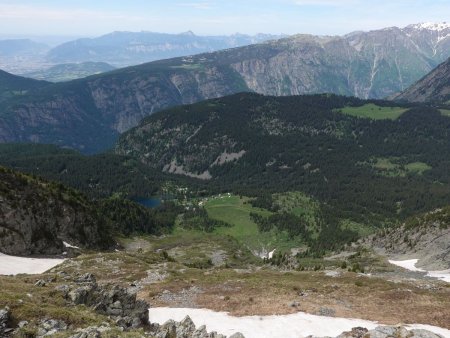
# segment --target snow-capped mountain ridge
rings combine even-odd
[[[413,24],[406,27],[406,28],[410,28],[419,30],[423,30],[442,31],[448,29],[450,29],[450,23],[445,22],[437,23],[429,22],[425,22],[423,23]]]

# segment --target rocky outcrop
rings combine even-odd
[[[95,276],[89,273],[74,276],[61,271],[56,278],[52,276],[45,280],[45,285],[35,286],[36,287],[51,288],[53,283],[57,280],[63,280],[67,284],[61,284],[55,287],[56,294],[62,295],[67,302],[65,306],[69,308],[79,305],[83,305],[100,314],[108,317],[110,321],[102,323],[97,326],[92,326],[85,328],[77,328],[60,319],[46,318],[31,323],[23,321],[12,327],[11,319],[14,314],[7,308],[0,310],[0,337],[7,337],[12,336],[22,337],[27,326],[36,332],[36,337],[51,337],[58,333],[75,332],[71,337],[78,338],[111,337],[108,332],[112,330],[116,332],[129,331],[141,328],[149,329],[148,304],[144,301],[136,299],[136,294],[130,290],[114,285],[101,286],[96,281]]]
[[[93,326],[86,328],[80,329],[76,329],[77,333],[69,337],[70,338],[100,338],[105,336],[109,336],[109,331],[111,331],[112,327],[107,323],[103,323],[102,325],[98,326]]]
[[[178,322],[171,320],[168,321],[162,325],[152,324],[152,328],[150,334],[156,338],[225,338],[227,337],[216,332],[207,332],[206,326],[201,326],[197,328],[189,316],[186,316],[182,321]],[[240,333],[235,333],[228,338],[246,338]]]
[[[44,319],[46,320],[42,320],[38,328],[37,335],[39,337],[50,337],[55,334],[62,331],[66,331],[68,328],[68,326],[64,321],[51,319]]]
[[[135,329],[149,324],[148,313],[149,305],[144,301],[136,299],[136,293],[124,288],[118,286],[102,287],[98,285],[94,275],[88,273],[76,277],[72,280],[72,284],[57,287],[57,291],[62,292],[70,305],[78,305],[82,304],[92,308],[96,312],[103,315],[109,316],[114,319],[116,324],[124,329]]]
[[[110,235],[108,220],[98,215],[97,207],[79,193],[59,184],[47,182],[0,167],[0,251],[6,254],[17,255],[54,255],[61,254],[67,250],[65,242],[78,247],[96,249],[107,249],[112,247],[114,243]]]
[[[433,70],[419,81],[401,93],[393,96],[392,98],[399,101],[418,102],[444,103],[449,105],[450,101],[450,58]]]
[[[46,280],[44,286],[35,286],[50,288],[55,280],[63,280],[67,284],[61,284],[55,287],[56,293],[61,294],[66,301],[68,308],[80,305],[84,305],[91,310],[108,317],[111,321],[102,323],[98,325],[82,328],[77,328],[63,321],[50,318],[41,319],[35,326],[37,337],[50,337],[58,333],[71,332],[70,338],[90,338],[115,337],[116,333],[111,332],[135,331],[136,337],[171,338],[227,338],[225,336],[216,332],[207,332],[205,325],[198,328],[188,316],[179,322],[170,320],[162,325],[149,323],[149,303],[136,299],[136,290],[128,289],[115,285],[107,285],[103,286],[98,284],[94,275],[89,273],[77,275],[70,275],[63,271],[59,271],[57,278],[51,277]],[[0,311],[0,337],[8,337],[12,335],[19,335],[23,333],[23,329],[29,325],[27,321],[20,322],[16,328],[11,328],[11,314],[8,307]],[[228,338],[245,338],[242,334],[236,333]],[[144,329],[145,335],[136,334],[138,329]]]

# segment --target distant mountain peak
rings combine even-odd
[[[196,36],[190,29],[189,31],[181,33],[178,35],[187,36]]]

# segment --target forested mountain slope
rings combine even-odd
[[[111,236],[111,229],[107,219],[100,215],[95,205],[74,190],[66,188],[62,185],[48,182],[7,169],[0,167],[0,252],[9,254],[28,255],[36,254],[45,255],[61,254],[65,250],[64,241],[74,246],[93,249],[111,249],[114,243]]]
[[[19,76],[14,75],[1,70],[0,71],[0,102],[16,96],[25,95],[28,91],[44,87],[50,83],[44,81],[40,81]]]
[[[392,107],[391,103],[383,101],[368,102],[352,98],[324,95],[289,97],[266,97],[255,94],[238,94],[232,96],[179,107],[157,113],[147,118],[137,127],[122,135],[116,149],[117,153],[133,157],[151,167],[167,172],[200,178],[213,187],[219,187],[225,191],[233,190],[249,195],[263,196],[269,192],[298,190],[306,192],[332,207],[332,214],[337,217],[376,222],[386,218],[400,218],[446,204],[450,199],[450,176],[448,170],[450,154],[450,119],[435,109],[417,106],[402,106]]]
[[[427,102],[441,104],[450,104],[450,58],[449,58],[426,76],[403,92],[393,97],[395,100],[413,102]]]

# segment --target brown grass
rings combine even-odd
[[[223,270],[199,279],[194,283],[204,291],[195,298],[197,306],[217,311],[225,311],[237,316],[254,315],[277,315],[293,313],[300,311],[315,314],[324,307],[334,310],[337,317],[358,318],[375,321],[385,324],[414,323],[434,325],[450,329],[450,288],[441,283],[435,282],[442,287],[425,291],[418,283],[393,283],[380,278],[358,277],[353,273],[346,273],[338,278],[326,277],[322,272],[294,272],[285,274],[273,271],[261,271],[250,274],[238,274]],[[165,289],[175,293],[188,288],[193,284],[180,279],[150,286],[140,295],[151,302],[153,306],[172,306],[170,302],[161,301],[157,295]],[[289,305],[295,300],[300,304],[297,308]],[[307,296],[298,295],[302,290]],[[357,286],[355,280],[361,281]]]

